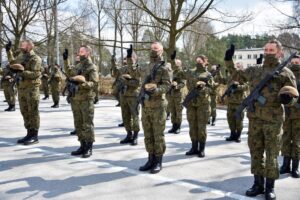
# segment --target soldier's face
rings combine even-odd
[[[83,57],[88,58],[89,57],[89,53],[86,48],[82,47],[81,47],[79,51],[79,55],[78,53],[79,57]]]
[[[26,42],[22,42],[20,46],[21,51],[24,53],[26,53],[30,51],[31,50],[31,46]]]
[[[162,56],[163,52],[163,47],[160,45],[155,43],[151,45],[151,51],[156,52],[157,56]]]
[[[202,58],[198,57],[197,56],[196,62],[197,64],[201,64],[204,65],[205,63],[205,62]]]
[[[279,49],[275,43],[268,43],[265,45],[264,54],[267,55],[275,55],[277,59],[278,58],[280,58],[284,55],[283,54],[282,50]]]
[[[300,65],[300,58],[294,58],[291,60],[291,64],[294,65]]]

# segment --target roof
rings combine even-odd
[[[244,49],[236,49],[236,51],[262,51],[265,49],[261,48],[248,48]]]

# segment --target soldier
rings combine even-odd
[[[193,99],[188,103],[187,108],[187,118],[189,125],[190,130],[189,131],[190,137],[192,142],[192,146],[190,150],[185,155],[193,155],[198,154],[199,157],[205,157],[205,148],[207,136],[207,128],[206,130],[207,121],[210,115],[210,87],[214,84],[213,79],[210,73],[206,70],[207,60],[206,56],[201,55],[196,58],[196,67],[193,69],[185,72],[185,76],[187,80],[187,87],[190,92],[196,91],[200,94],[197,98]],[[197,148],[199,143],[199,149]]]
[[[170,133],[179,134],[180,132],[182,120],[182,112],[183,108],[182,104],[183,98],[183,88],[185,87],[184,74],[183,70],[182,69],[182,64],[181,60],[177,59],[175,59],[176,55],[176,51],[171,55],[173,74],[173,79],[171,84],[171,88],[169,90],[167,94],[168,100],[168,106],[170,110],[171,114],[171,116],[172,128],[167,132]]]
[[[254,184],[250,189],[246,191],[246,196],[256,196],[265,193],[265,197],[267,200],[276,199],[274,188],[275,180],[279,178],[279,171],[277,158],[279,154],[282,132],[282,126],[284,119],[284,112],[282,104],[285,103],[284,96],[278,97],[280,89],[285,86],[290,86],[297,87],[294,75],[289,69],[284,68],[280,73],[273,77],[272,81],[269,82],[267,87],[263,89],[257,102],[255,102],[255,112],[247,112],[247,116],[249,120],[248,142],[251,158],[251,173],[254,174]],[[271,40],[266,44],[264,49],[265,59],[262,67],[251,67],[239,72],[242,77],[249,81],[250,89],[255,88],[260,82],[262,78],[273,71],[276,66],[280,63],[280,59],[283,55],[282,46],[280,42],[276,40]],[[225,60],[226,65],[229,71],[237,71],[234,67],[232,59],[234,52],[234,46],[232,45],[230,49],[226,51]],[[266,183],[264,187],[265,177],[266,179]],[[267,157],[264,159],[264,154]]]
[[[127,51],[127,65],[121,68],[122,69],[119,73],[121,74],[120,77],[122,84],[122,89],[120,97],[122,116],[125,128],[127,132],[127,136],[119,143],[124,144],[130,143],[132,145],[137,145],[138,134],[140,130],[139,123],[139,117],[138,96],[141,83],[141,75],[140,68],[137,63],[137,55],[133,52],[132,45]]]
[[[78,84],[78,90],[75,95],[72,99],[75,125],[76,129],[76,133],[80,142],[80,146],[77,150],[72,152],[71,155],[75,156],[80,155],[84,158],[89,158],[92,154],[92,150],[93,144],[95,140],[93,118],[94,120],[94,99],[95,97],[94,88],[97,83],[99,78],[97,72],[96,66],[92,62],[90,57],[91,53],[91,48],[87,46],[81,46],[79,52],[80,62],[76,68],[70,68],[66,65],[66,72],[70,78],[70,81],[74,82]],[[66,59],[65,54],[63,59]]]
[[[38,131],[40,126],[39,105],[39,89],[41,82],[41,58],[35,54],[34,50],[34,44],[28,40],[23,40],[20,47],[22,53],[20,53],[15,59],[12,53],[11,48],[12,45],[10,41],[6,46],[7,55],[10,63],[10,67],[17,72],[18,79],[17,84],[18,93],[18,97],[21,113],[23,117],[24,121],[25,128],[27,129],[27,135],[22,139],[17,142],[25,145],[29,145],[33,144],[38,143]]]
[[[2,76],[1,84],[3,88],[4,93],[6,102],[8,103],[9,107],[3,111],[5,111],[10,112],[15,111],[15,107],[16,95],[15,85],[16,81],[14,79],[15,75],[10,69],[10,68],[8,64],[5,69],[2,71],[0,73]]]
[[[56,64],[52,67],[49,83],[51,87],[51,93],[54,104],[50,107],[53,108],[59,108],[60,92],[61,91],[62,75],[60,71],[60,67]]]
[[[49,98],[49,87],[48,83],[49,79],[49,67],[45,66],[43,67],[42,68],[42,79],[41,77],[42,85],[42,89],[44,94],[44,98],[41,100],[45,100]]]
[[[151,170],[151,173],[158,173],[162,168],[162,159],[165,152],[166,147],[165,143],[164,134],[166,119],[166,98],[165,96],[167,91],[170,86],[171,78],[169,73],[168,68],[170,68],[170,64],[163,61],[163,48],[162,44],[158,42],[154,42],[151,46],[150,62],[147,75],[142,86],[141,91],[141,95],[144,100],[142,103],[142,124],[143,126],[145,139],[144,139],[147,152],[148,152],[148,159],[147,163],[139,168],[140,171],[146,171]]]
[[[227,120],[230,130],[230,136],[226,138],[226,141],[234,141],[238,143],[242,141],[240,139],[243,128],[243,123],[244,113],[243,111],[241,119],[236,119],[235,115],[234,115],[238,107],[243,100],[247,96],[248,86],[247,81],[244,77],[240,75],[241,70],[243,70],[243,66],[239,63],[237,63],[235,67],[236,69],[237,70],[233,70],[229,69],[229,75],[227,79],[228,80],[224,79],[223,83],[226,84],[226,81],[228,87],[226,92],[228,92],[227,97]]]
[[[282,144],[281,153],[283,157],[283,164],[280,169],[280,174],[291,173],[292,177],[299,178],[299,174],[298,167],[299,169],[300,149],[300,121],[299,123],[300,115],[300,104],[299,99],[296,105],[291,107],[286,106],[286,118],[283,127],[284,133],[282,137]],[[300,55],[298,55],[292,59],[290,68],[296,77],[297,85],[299,91],[300,87]],[[286,91],[282,91],[281,90],[282,94],[287,93],[293,96],[297,96],[297,92],[294,88],[290,88]],[[290,167],[291,164],[292,159],[292,171]]]

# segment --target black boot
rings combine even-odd
[[[240,143],[241,141],[241,131],[236,131],[236,133],[235,142]]]
[[[25,137],[21,139],[20,138],[17,142],[18,144],[22,144],[30,138],[30,135],[31,129],[27,129],[27,133]]]
[[[264,177],[262,176],[254,175],[254,183],[252,187],[246,191],[246,196],[254,197],[256,196],[264,193]]]
[[[7,112],[10,111],[11,107],[10,103],[8,108],[3,111]]]
[[[49,99],[49,95],[47,95],[41,100],[44,100]]]
[[[267,200],[276,200],[276,195],[274,191],[274,185],[275,181],[274,179],[266,178],[266,183],[265,198]]]
[[[211,122],[210,120],[210,116],[207,123],[209,126]]]
[[[226,141],[234,141],[236,137],[236,132],[235,131],[231,131],[230,136],[226,138]]]
[[[211,126],[215,126],[216,117],[212,117],[212,119]]]
[[[95,97],[94,104],[98,104],[99,100],[100,99],[96,98]]]
[[[152,168],[151,169],[151,174],[155,174],[160,172],[162,169],[162,156],[154,156],[154,163]]]
[[[291,162],[291,158],[286,156],[284,156],[283,159],[283,163],[281,167],[280,168],[280,174],[290,173],[291,171],[290,166]]]
[[[85,142],[84,146],[83,147],[82,158],[87,158],[91,156],[92,154],[93,142]]]
[[[206,143],[204,142],[200,142],[199,145],[199,152],[198,156],[202,158],[205,157],[205,147]]]
[[[139,169],[139,171],[146,171],[150,170],[153,166],[154,159],[154,155],[153,154],[149,154],[148,156],[148,160],[145,165],[141,166]]]
[[[168,133],[174,133],[176,128],[176,124],[172,124],[172,127],[169,131],[168,129]]]
[[[24,140],[24,145],[30,145],[35,144],[39,142],[38,139],[38,130],[36,129],[31,129],[30,136],[25,142]]]
[[[131,145],[133,145],[134,146],[138,144],[138,131],[135,131],[133,135],[133,140],[132,138]]]
[[[133,136],[131,131],[127,131],[127,135],[124,139],[120,141],[120,144],[124,144],[131,143],[133,139]]]
[[[300,178],[298,169],[299,167],[299,159],[292,159],[292,172],[291,173],[292,177],[297,178],[299,178],[299,176]]]
[[[57,102],[55,102],[54,105],[51,106],[51,108],[59,108],[59,103]]]
[[[120,102],[118,102],[118,105],[117,103],[116,107],[120,107]]]
[[[74,130],[70,132],[70,135],[76,135],[76,130]]]
[[[3,111],[10,112],[15,111],[15,105],[10,104],[8,108]]]
[[[76,151],[72,151],[71,154],[72,156],[76,156],[84,154],[83,153],[85,143],[84,142],[80,142],[80,146]]]
[[[180,124],[176,124],[176,128],[174,132],[174,134],[179,134],[180,133],[181,125]]]
[[[118,123],[118,127],[124,127],[124,123],[123,122],[119,124]]]
[[[167,112],[167,115],[166,120],[170,120],[170,112]]]
[[[199,153],[198,148],[198,141],[192,141],[192,145],[191,149],[187,152],[186,153],[187,156],[193,155],[197,155]]]

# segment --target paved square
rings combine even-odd
[[[190,148],[190,142],[185,112],[184,110],[182,131],[180,135],[166,134],[167,149],[163,162],[164,169],[158,174],[154,175],[139,172],[138,168],[146,161],[147,154],[144,148],[143,135],[142,130],[139,139],[139,145],[134,147],[127,145],[120,145],[119,142],[125,135],[124,129],[116,126],[121,122],[120,108],[115,107],[116,101],[112,100],[101,100],[96,106],[94,119],[96,139],[92,158],[86,159],[70,156],[70,152],[78,147],[78,142],[76,136],[70,136],[69,132],[73,130],[73,121],[71,109],[63,97],[59,109],[51,109],[52,100],[40,101],[40,115],[41,119],[40,138],[40,143],[32,146],[24,146],[15,144],[17,139],[24,136],[25,132],[21,115],[18,106],[16,112],[7,113],[2,111],[8,106],[2,101],[4,92],[0,91],[0,148],[1,152],[0,161],[0,200],[41,199],[56,199],[61,200],[76,199],[131,199],[138,200],[149,199],[166,200],[189,199],[212,200],[253,199],[244,196],[244,192],[252,185],[253,181],[250,171],[250,158],[246,140],[247,123],[245,119],[245,127],[242,138],[242,144],[224,142],[224,137],[228,135],[229,131],[226,120],[226,110],[218,110],[218,118],[216,127],[208,126],[208,138],[205,158],[191,157],[185,156],[185,152]],[[300,180],[284,175],[276,183],[275,189],[279,200],[300,200]],[[170,121],[167,121],[166,133],[171,126]],[[265,199],[260,196],[255,199]]]

